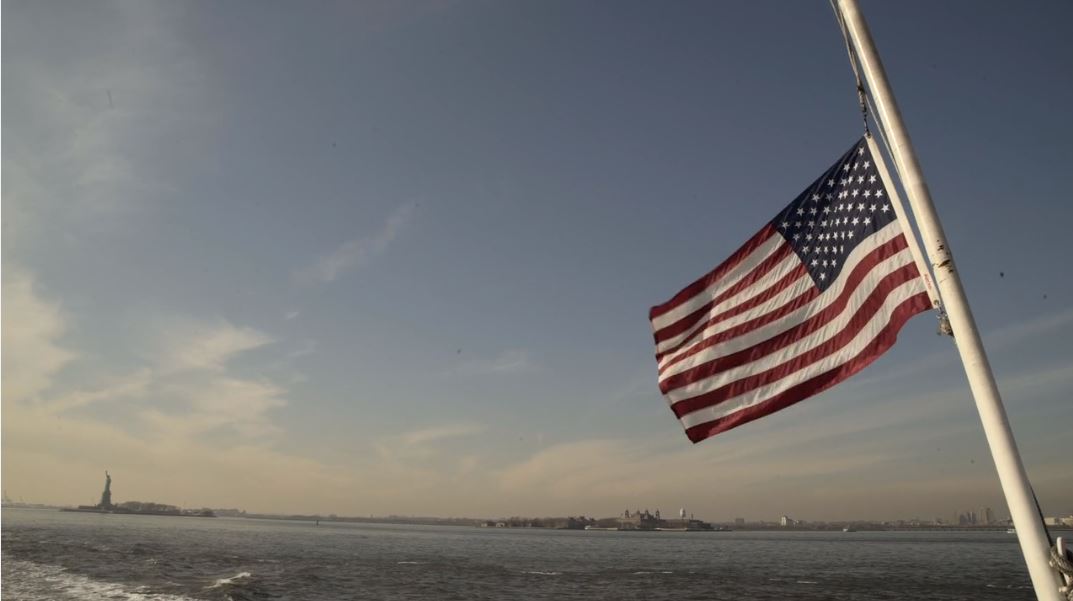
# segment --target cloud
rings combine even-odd
[[[287,357],[293,359],[310,355],[316,352],[317,348],[317,344],[315,340],[304,340],[299,347],[287,353]]]
[[[727,498],[729,486],[737,490],[734,496],[746,498],[750,495],[747,489],[778,490],[786,477],[816,479],[873,468],[888,459],[881,453],[857,453],[850,455],[831,449],[805,457],[788,454],[777,454],[732,460],[722,457],[711,448],[691,447],[683,441],[668,448],[653,437],[628,439],[595,439],[557,444],[537,452],[529,458],[499,471],[498,482],[500,491],[531,506],[561,507],[563,511],[582,500],[589,505],[606,506],[618,503],[684,503],[688,500]]]
[[[1073,326],[1073,307],[1039,316],[1029,320],[1021,320],[1000,328],[983,336],[989,348],[1005,348],[1041,335],[1052,337]]]
[[[28,499],[62,503],[95,502],[103,481],[102,469],[109,469],[114,477],[113,490],[115,501],[137,500],[167,502],[186,506],[243,507],[253,511],[291,511],[297,508],[328,513],[348,504],[359,492],[351,475],[311,459],[281,452],[260,444],[239,441],[225,451],[179,436],[146,436],[113,423],[87,419],[60,418],[36,406],[5,406],[3,425],[4,446],[3,467],[5,486]]]
[[[420,445],[435,442],[446,439],[468,436],[483,432],[486,428],[482,424],[466,423],[440,425],[404,433],[400,438],[408,445]]]
[[[355,440],[354,453],[334,465],[299,451],[285,452],[278,447],[292,443],[274,412],[288,404],[290,392],[284,384],[267,378],[243,376],[235,365],[236,356],[267,346],[274,339],[266,333],[218,319],[167,316],[155,318],[147,345],[152,351],[119,375],[95,374],[91,385],[76,371],[60,374],[60,370],[79,356],[58,343],[75,319],[35,291],[32,275],[11,266],[4,273],[4,357],[3,470],[5,486],[32,500],[61,503],[90,502],[100,487],[100,470],[109,468],[115,476],[117,500],[154,500],[191,506],[242,507],[256,511],[388,512],[422,510],[432,494],[453,499],[457,508],[481,478],[480,458],[472,453],[459,457],[439,452],[439,444],[483,431],[483,425],[459,422],[430,426],[374,442]],[[475,479],[458,489],[460,481]]]
[[[284,316],[284,319],[289,321],[294,319],[298,317],[301,313],[301,312],[297,310],[287,312]]]
[[[32,275],[17,267],[7,268],[3,280],[4,321],[3,326],[3,392],[6,410],[16,404],[31,405],[56,417],[86,421],[91,413],[101,419],[116,415],[134,430],[153,433],[156,438],[183,438],[226,427],[240,438],[250,438],[279,432],[269,419],[269,412],[286,404],[286,389],[269,381],[239,377],[228,366],[239,354],[273,343],[273,337],[252,328],[236,326],[224,320],[202,320],[173,316],[157,319],[154,323],[155,350],[142,363],[116,375],[97,373],[92,384],[84,380],[57,381],[57,373],[79,355],[57,344],[69,321],[57,304],[43,299],[35,293]]]
[[[162,436],[182,438],[224,429],[242,439],[263,439],[267,436],[280,433],[281,429],[270,420],[269,411],[286,405],[285,389],[270,382],[212,375],[204,379],[191,379],[187,376],[160,383],[158,390],[165,395],[171,395],[182,403],[178,411],[168,412],[153,408],[144,410],[141,415],[152,428]]]
[[[361,459],[351,463],[347,468],[366,483],[367,494],[376,494],[384,500],[397,505],[413,498],[418,511],[429,512],[429,508],[417,500],[434,494],[441,502],[451,497],[473,506],[472,491],[487,487],[487,475],[478,469],[483,462],[478,454],[459,450],[466,445],[459,440],[484,432],[487,428],[482,424],[467,422],[449,422],[380,438],[368,443],[373,453],[359,453]],[[450,444],[451,452],[446,449]]]
[[[77,355],[73,352],[60,346],[58,342],[67,329],[66,318],[58,303],[48,302],[40,298],[35,291],[35,282],[29,274],[15,267],[9,267],[4,270],[2,286],[3,315],[2,334],[3,357],[2,376],[2,393],[5,401],[26,401],[36,397],[52,385],[53,377]]]
[[[148,393],[150,386],[154,380],[154,374],[152,370],[144,368],[120,378],[114,379],[105,385],[90,389],[79,389],[65,393],[49,399],[42,403],[42,407],[54,414],[59,414],[74,409],[97,403],[143,396]]]
[[[203,322],[187,319],[173,319],[174,323],[162,328],[159,354],[157,362],[167,369],[174,370],[205,369],[216,371],[224,371],[227,363],[240,353],[259,348],[275,342],[271,336],[249,327],[238,327],[222,320],[212,323]]]
[[[215,432],[226,432],[237,440],[263,439],[283,432],[271,421],[270,412],[286,405],[287,388],[267,380],[236,376],[230,364],[242,354],[274,343],[272,336],[252,328],[236,326],[225,320],[197,320],[190,318],[170,317],[160,321],[157,355],[150,360],[154,366],[149,391],[158,403],[138,408],[137,414],[158,437],[189,438]]]
[[[169,21],[170,11],[134,5],[116,4],[98,7],[95,18],[80,23],[78,11],[57,12],[40,5],[19,6],[8,16],[27,26],[16,29],[12,43],[23,49],[16,58],[5,63],[5,80],[16,92],[5,96],[5,106],[20,118],[5,121],[4,176],[5,250],[23,253],[42,247],[74,242],[97,230],[128,226],[127,218],[158,201],[158,194],[175,190],[151,165],[143,148],[158,148],[174,130],[181,131],[207,114],[192,102],[203,88],[198,71],[175,36],[175,25]],[[75,30],[90,31],[104,23],[122,23],[108,31],[110,52],[36,52],[34,46],[49,23],[49,32],[60,37]],[[118,49],[137,47],[146,52],[130,53]]]
[[[383,253],[397,237],[402,229],[412,219],[414,204],[406,204],[397,208],[389,217],[384,225],[373,234],[348,240],[333,251],[319,258],[310,265],[296,272],[295,279],[302,283],[317,283],[324,284],[333,282],[344,274],[365,264],[373,258]]]
[[[684,506],[709,519],[728,519],[734,515],[771,519],[783,513],[814,519],[855,518],[875,511],[874,517],[887,518],[899,511],[892,503],[877,502],[875,498],[857,499],[853,506],[833,511],[828,509],[841,495],[867,492],[877,474],[892,474],[892,466],[912,464],[912,460],[881,443],[856,447],[853,453],[846,453],[834,440],[824,448],[810,448],[807,453],[777,452],[747,456],[724,456],[727,445],[688,446],[684,441],[669,449],[653,438],[585,440],[554,445],[498,472],[498,495],[516,501],[519,513],[538,512],[544,514],[587,512],[609,515],[619,512],[623,506],[670,509]]]
[[[446,441],[463,438],[484,432],[486,427],[481,424],[470,422],[455,422],[435,425],[394,435],[382,437],[370,443],[380,465],[393,465],[396,471],[405,472],[411,470],[424,470],[444,459],[441,444]]]
[[[1037,338],[1058,339],[1067,336],[1066,331],[1073,327],[1073,307],[1040,316],[1031,319],[1018,321],[981,334],[985,347],[992,359],[1026,341]],[[903,382],[910,381],[926,373],[949,369],[954,366],[961,371],[960,359],[952,339],[944,336],[939,338],[942,349],[905,361],[896,367],[880,370],[870,370],[850,381],[856,385],[869,386],[882,382],[893,381]]]
[[[80,380],[54,381],[59,369],[77,355],[54,344],[67,325],[57,306],[34,295],[31,276],[10,268],[4,273],[4,361],[3,468],[5,479],[29,496],[70,503],[72,486],[89,473],[94,479],[103,465],[127,476],[124,499],[161,500],[160,494],[171,493],[170,502],[227,505],[249,501],[248,491],[256,488],[258,496],[276,492],[286,499],[296,479],[339,501],[354,493],[353,482],[311,459],[273,449],[283,431],[273,418],[273,411],[287,405],[287,388],[269,380],[237,376],[228,365],[236,355],[269,344],[271,336],[220,320],[201,321],[174,317],[162,320],[156,353],[124,375],[102,377],[103,382],[91,387]],[[285,479],[274,478],[278,470],[297,470]],[[85,482],[85,491],[98,490],[99,482]],[[288,503],[301,504],[301,495],[290,495]]]
[[[537,370],[537,364],[531,360],[527,351],[520,349],[509,349],[494,357],[473,359],[467,360],[459,366],[458,371],[468,375],[484,375],[513,374],[531,372]]]
[[[937,504],[949,505],[949,510],[986,503],[1001,508],[1001,496],[967,385],[957,385],[944,389],[889,396],[881,403],[855,404],[852,391],[817,398],[691,447],[677,428],[630,438],[599,438],[554,444],[495,471],[498,495],[518,503],[517,511],[583,511],[578,505],[614,508],[616,503],[641,503],[652,507],[685,504],[701,507],[709,518],[728,519],[734,513],[767,519],[785,513],[809,519],[888,518],[936,515]],[[1040,412],[1041,403],[1058,397],[1073,384],[1073,372],[1065,364],[1042,366],[1002,379],[1002,393],[1025,407],[1024,411]],[[1036,449],[1037,463],[1030,466],[1041,498],[1065,499],[1071,474]]]
[[[501,488],[508,493],[528,495],[535,494],[561,499],[591,495],[595,490],[606,496],[628,498],[642,495],[659,485],[651,476],[665,472],[659,469],[651,470],[660,463],[650,455],[646,457],[625,441],[599,439],[558,444],[542,450],[525,460],[502,471],[499,479]],[[647,474],[639,479],[637,474]]]

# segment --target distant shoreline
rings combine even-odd
[[[918,525],[857,521],[832,522],[787,526],[782,526],[777,523],[745,523],[711,522],[712,530],[690,528],[689,532],[706,532],[720,533],[728,531],[763,532],[841,532],[849,526],[855,532],[913,531],[928,532],[1006,532],[1012,525],[981,525],[977,526],[924,524]],[[217,511],[216,517],[228,518],[305,522],[328,524],[335,523],[356,523],[394,525],[413,525],[479,527],[494,520],[467,518],[407,517],[401,516],[367,517],[326,516],[301,514],[223,513]],[[174,517],[208,517],[185,513],[162,513],[102,510],[38,504],[6,504],[2,509],[24,509],[47,510],[77,513],[111,513],[121,515],[158,515]],[[505,526],[486,528],[490,530],[584,530],[584,526],[570,528],[551,526],[523,525],[511,525],[507,521]],[[683,529],[661,527],[649,529],[619,529],[618,532],[679,532]],[[1049,532],[1073,532],[1073,527],[1048,525]],[[593,531],[616,531],[609,528],[592,528]],[[541,518],[550,522],[561,518]]]
[[[148,510],[140,511],[120,509],[108,509],[79,507],[75,508],[65,507],[61,507],[58,511],[65,512],[109,514],[130,515],[146,515],[176,517],[192,517],[215,518],[216,514],[201,512],[179,512],[157,511]]]
[[[759,532],[767,531],[788,532],[842,532],[845,527],[851,527],[858,532],[901,531],[970,532],[1005,532],[1012,526],[1003,524],[974,526],[956,525],[904,525],[857,521],[847,521],[808,525],[782,526],[777,523],[755,523],[737,524],[725,522],[711,522],[712,530],[690,529],[689,532],[719,532],[736,531]],[[221,514],[221,517],[307,522],[334,523],[364,523],[394,525],[425,525],[475,527],[494,520],[475,518],[448,518],[391,516],[387,517],[329,517],[313,515],[252,514],[248,513],[243,515],[231,515]],[[545,526],[506,525],[502,527],[486,529],[559,530],[584,530],[584,528],[568,528]],[[650,529],[618,529],[622,532],[684,531],[680,529],[662,527]],[[1051,532],[1073,531],[1073,526],[1047,526]],[[600,528],[592,528],[591,531],[608,531]],[[560,518],[541,518],[547,520],[564,519]]]

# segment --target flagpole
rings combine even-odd
[[[1043,524],[1022,462],[980,337],[948,244],[902,118],[868,27],[855,0],[837,0],[837,5],[869,85],[878,119],[883,127],[935,276],[981,420],[1037,598],[1041,601],[1062,601],[1058,590],[1063,584],[1059,574],[1049,566],[1050,542]]]

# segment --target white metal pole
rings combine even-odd
[[[865,138],[876,167],[884,186],[888,192],[888,198],[898,221],[904,231],[910,252],[924,282],[927,293],[934,309],[938,309],[942,306],[941,301],[936,291],[931,272],[921,250],[916,237],[913,233],[912,225],[907,216],[900,196],[886,167],[886,163],[872,135],[866,135]]]
[[[868,27],[855,0],[838,0],[838,5],[875,102],[877,117],[883,127],[924,243],[950,322],[951,327],[981,419],[1020,544],[1037,597],[1040,601],[1060,601],[1059,588],[1063,584],[1057,572],[1049,566],[1050,543],[1041,520],[990,366],[940,222],[920,167]]]

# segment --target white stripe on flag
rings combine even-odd
[[[896,222],[892,222],[860,245],[847,257],[847,261],[836,281],[823,293],[811,302],[778,320],[737,337],[721,343],[667,367],[675,358],[688,353],[693,346],[714,335],[761,316],[781,306],[777,305],[762,313],[757,309],[716,324],[704,331],[693,343],[665,357],[659,362],[659,366],[667,371],[659,375],[661,381],[670,375],[681,372],[711,359],[738,351],[768,339],[801,323],[822,311],[841,295],[846,285],[846,280],[858,263],[871,252],[901,234]],[[883,275],[905,264],[906,259],[900,253],[884,261],[897,261],[897,265],[885,271]],[[806,275],[806,285],[812,286],[811,278]],[[885,268],[882,263],[876,268]]]
[[[861,283],[851,294],[851,298],[839,315],[821,328],[787,346],[770,353],[764,353],[751,362],[720,372],[710,377],[693,381],[686,385],[665,393],[668,399],[674,402],[702,394],[775,365],[779,365],[807,352],[842,333],[863,303],[875,290],[886,275],[905,265],[912,263],[912,257],[908,250],[903,250],[896,255],[901,261],[890,260],[879,264]],[[742,344],[719,349],[711,359],[728,355],[732,352],[752,347],[762,351],[761,344]],[[696,357],[705,356],[708,353],[699,353]],[[750,336],[742,338],[754,338]]]
[[[663,352],[673,348],[703,326],[710,318],[734,307],[756,296],[800,266],[801,260],[793,253],[789,253],[786,257],[773,267],[765,276],[738,293],[713,306],[709,311],[697,317],[697,321],[691,328],[676,336],[660,343],[657,347],[657,352]],[[711,295],[703,293],[694,298],[704,302],[697,302],[698,308],[731,287],[726,286],[718,293]],[[776,234],[772,238],[779,239],[782,235]]]
[[[891,314],[898,305],[917,294],[925,292],[924,285],[918,277],[905,283],[889,296],[881,308],[869,322],[846,347],[785,377],[778,381],[749,391],[733,398],[683,416],[680,420],[684,427],[688,428],[724,417],[756,405],[774,396],[807,379],[826,372],[852,360],[877,336],[890,321]]]
[[[692,299],[668,312],[657,317],[652,320],[653,329],[658,330],[671,325],[701,307],[712,298],[728,289],[745,276],[783,244],[783,238],[774,231],[771,236],[721,278]]]

